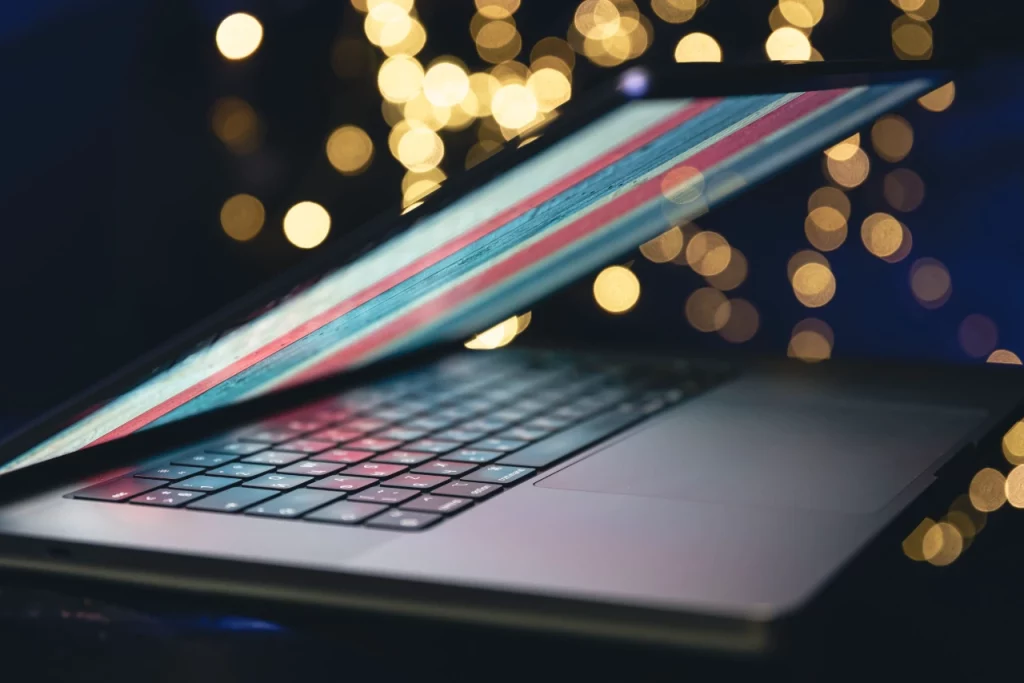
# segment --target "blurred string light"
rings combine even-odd
[[[834,210],[841,214],[844,220],[848,220],[850,216],[851,206],[850,200],[843,191],[837,188],[829,186],[825,186],[814,191],[810,196],[808,202],[808,214],[819,208],[826,207]]]
[[[824,152],[827,157],[838,162],[845,162],[852,158],[857,152],[860,147],[860,133],[856,133],[826,149]]]
[[[1019,509],[1024,508],[1024,465],[1018,465],[1012,469],[1006,478],[1005,487],[1006,498],[1008,503],[1013,507]]]
[[[732,258],[733,251],[727,240],[721,235],[712,231],[701,231],[694,235],[686,246],[685,251],[686,262],[697,273],[705,277],[712,277],[723,273],[728,267]]]
[[[910,17],[916,19],[923,21],[928,21],[935,17],[939,9],[940,4],[939,0],[891,0],[893,4]]]
[[[640,282],[634,273],[626,267],[617,265],[608,267],[601,271],[595,279],[593,286],[593,295],[598,305],[607,312],[619,314],[629,311],[636,305],[640,295]]]
[[[697,12],[706,2],[706,0],[652,0],[651,5],[652,11],[662,20],[668,23],[677,24],[685,23],[693,18]]]
[[[811,29],[820,22],[824,14],[824,0],[780,0],[778,6],[780,13],[788,23],[795,27],[806,29]]]
[[[417,173],[412,171],[407,172],[403,178],[401,186],[403,197],[403,207],[407,208],[419,202],[425,197],[438,189],[446,178],[445,174],[439,168],[432,168],[426,171]]]
[[[998,364],[1019,365],[1023,364],[1021,358],[1014,352],[1004,349],[998,349],[990,353],[986,360],[987,363]]]
[[[424,94],[429,103],[437,107],[453,107],[461,103],[470,92],[469,78],[464,67],[452,58],[444,58],[434,62],[425,73],[422,84]]]
[[[765,44],[765,52],[771,60],[780,61],[810,61],[812,54],[812,46],[805,33],[792,26],[785,26],[772,31]]]
[[[490,19],[503,19],[511,16],[520,8],[520,0],[475,0],[475,4],[478,12],[482,15]]]
[[[895,115],[886,115],[876,121],[871,130],[871,138],[874,149],[878,156],[889,162],[899,162],[909,154],[913,144],[913,131],[911,125],[902,117]]]
[[[931,27],[927,22],[910,15],[903,15],[894,20],[891,29],[891,36],[893,51],[900,60],[925,60],[931,58],[933,50],[933,36]]]
[[[214,133],[229,149],[238,154],[247,154],[253,152],[259,145],[259,123],[257,115],[251,106],[245,101],[236,97],[222,97],[215,101],[211,117],[211,122]]]
[[[925,188],[924,183],[920,176],[912,170],[905,168],[899,168],[891,171],[885,176],[883,183],[883,196],[893,209],[903,212],[910,212],[916,210],[923,202],[925,195]]]
[[[262,229],[265,219],[265,209],[260,200],[250,194],[238,194],[225,201],[220,212],[220,222],[225,233],[234,240],[241,241],[248,241],[255,237]]]
[[[757,333],[760,321],[758,312],[755,306],[747,300],[738,298],[728,300],[729,310],[729,316],[727,322],[717,331],[725,340],[731,343],[743,343],[752,339]]]
[[[259,47],[263,38],[263,28],[258,19],[247,13],[235,13],[223,19],[216,30],[215,41],[219,51],[227,59],[234,61],[245,59],[253,54]]]
[[[992,319],[982,314],[970,314],[964,318],[958,328],[958,340],[962,348],[967,355],[976,358],[985,357],[994,350],[998,342],[998,328]]]
[[[522,51],[522,39],[514,19],[511,15],[500,19],[492,19],[479,12],[470,21],[470,33],[474,41],[478,55],[485,61],[493,64],[497,64],[514,58]]]
[[[717,41],[711,36],[705,33],[695,32],[686,35],[680,39],[674,50],[674,58],[677,63],[700,62],[722,62],[722,51]]]
[[[821,251],[832,251],[841,246],[846,239],[848,230],[846,216],[836,208],[829,206],[818,206],[810,211],[805,220],[805,234],[809,242],[817,249]]]
[[[822,320],[814,318],[808,318],[797,323],[793,328],[787,350],[787,356],[808,362],[819,362],[830,358],[834,344],[834,336],[831,327]]]
[[[687,298],[684,309],[687,320],[692,327],[702,332],[714,332],[722,330],[726,326],[730,319],[732,311],[731,303],[720,290],[710,287],[704,287],[696,290]]]
[[[904,235],[904,229],[901,223],[889,214],[881,212],[877,212],[870,215],[863,220],[861,227],[861,238],[864,245],[870,253],[880,258],[890,257],[898,252],[902,243]]]
[[[493,140],[481,140],[473,145],[468,151],[465,161],[465,168],[469,169],[474,167],[494,154],[502,148],[502,144]]]
[[[408,129],[399,138],[396,145],[395,154],[396,158],[409,170],[417,172],[424,172],[439,165],[443,158],[445,149],[443,142],[436,132],[419,122],[412,122]]]
[[[928,111],[937,112],[945,111],[951,106],[955,98],[955,86],[954,82],[950,82],[922,96],[917,100],[920,105]]]
[[[369,166],[373,156],[373,142],[367,133],[358,126],[348,125],[337,128],[331,133],[326,144],[326,153],[329,161],[334,168],[345,175],[353,175],[361,173]]]
[[[971,503],[979,511],[989,513],[997,510],[1006,503],[1005,484],[1005,476],[995,468],[986,467],[975,474],[970,483],[968,495]]]
[[[406,102],[413,99],[421,92],[425,73],[423,67],[418,60],[407,55],[394,55],[383,62],[378,73],[378,87],[383,97],[392,102]]]
[[[682,252],[684,243],[683,232],[679,226],[673,226],[669,230],[641,245],[639,249],[643,256],[654,263],[663,263],[670,262]]]
[[[928,309],[937,309],[947,302],[952,292],[951,279],[948,269],[939,261],[933,258],[925,257],[916,260],[912,265],[910,271],[910,285],[912,293],[919,304]]]
[[[283,223],[284,234],[290,243],[302,249],[311,249],[322,243],[326,238],[330,230],[331,220],[330,215],[324,207],[312,201],[302,201],[291,207],[284,216]]]
[[[799,302],[808,308],[818,308],[824,306],[830,302],[836,293],[836,282],[828,261],[822,254],[811,250],[804,250],[794,255],[788,262],[787,271],[794,294]]]
[[[722,291],[730,291],[740,286],[746,279],[748,272],[748,262],[744,255],[738,250],[734,248],[730,248],[730,253],[728,263],[724,269],[718,273],[711,275],[705,276],[706,281],[714,287]]]
[[[1004,456],[1009,463],[1015,465],[1019,465],[1024,464],[1024,421],[1018,421],[1007,431],[1002,440],[1002,449]]]
[[[848,147],[844,149],[850,153],[844,158],[839,158],[835,155],[825,155],[825,167],[827,176],[837,185],[844,188],[851,189],[864,183],[870,173],[870,162],[865,152],[858,146],[854,148]]]
[[[490,350],[505,346],[526,329],[532,320],[532,312],[527,312],[521,315],[511,317],[477,335],[465,343],[465,347],[474,350]]]

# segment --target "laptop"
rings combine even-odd
[[[865,75],[847,64],[772,65],[742,69],[631,67],[547,124],[405,212],[396,209],[11,439],[0,451],[0,484],[34,483],[0,504],[0,567],[317,606],[628,640],[751,651],[771,646],[772,624],[803,607],[940,475],[940,469],[1004,421],[1024,393],[1016,375],[985,367],[943,367],[718,357],[632,345],[533,347],[515,342],[499,350],[463,350],[461,342],[488,328],[471,346],[501,346],[525,323],[515,315],[654,238],[705,214],[874,120],[950,81],[950,73],[897,68]],[[106,467],[76,479],[83,462]]]

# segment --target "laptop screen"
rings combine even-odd
[[[467,337],[494,322],[497,311],[510,315],[674,225],[705,213],[709,208],[828,144],[866,121],[935,86],[925,79],[812,92],[668,100],[631,100],[438,211],[413,223],[409,229],[146,380],[1,467],[1,473],[255,396],[439,340]]]

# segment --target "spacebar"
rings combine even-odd
[[[542,468],[575,453],[592,444],[644,418],[644,414],[639,411],[628,411],[612,410],[589,419],[579,424],[511,454],[497,461],[498,464],[537,468]]]

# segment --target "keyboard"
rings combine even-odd
[[[728,368],[678,361],[648,362],[568,357],[557,353],[507,351],[457,355],[429,368],[370,387],[364,387],[246,427],[203,444],[151,462],[134,472],[73,492],[68,497],[82,500],[179,509],[193,513],[219,513],[406,531],[424,530],[468,511],[605,438],[717,384],[729,375]]]

